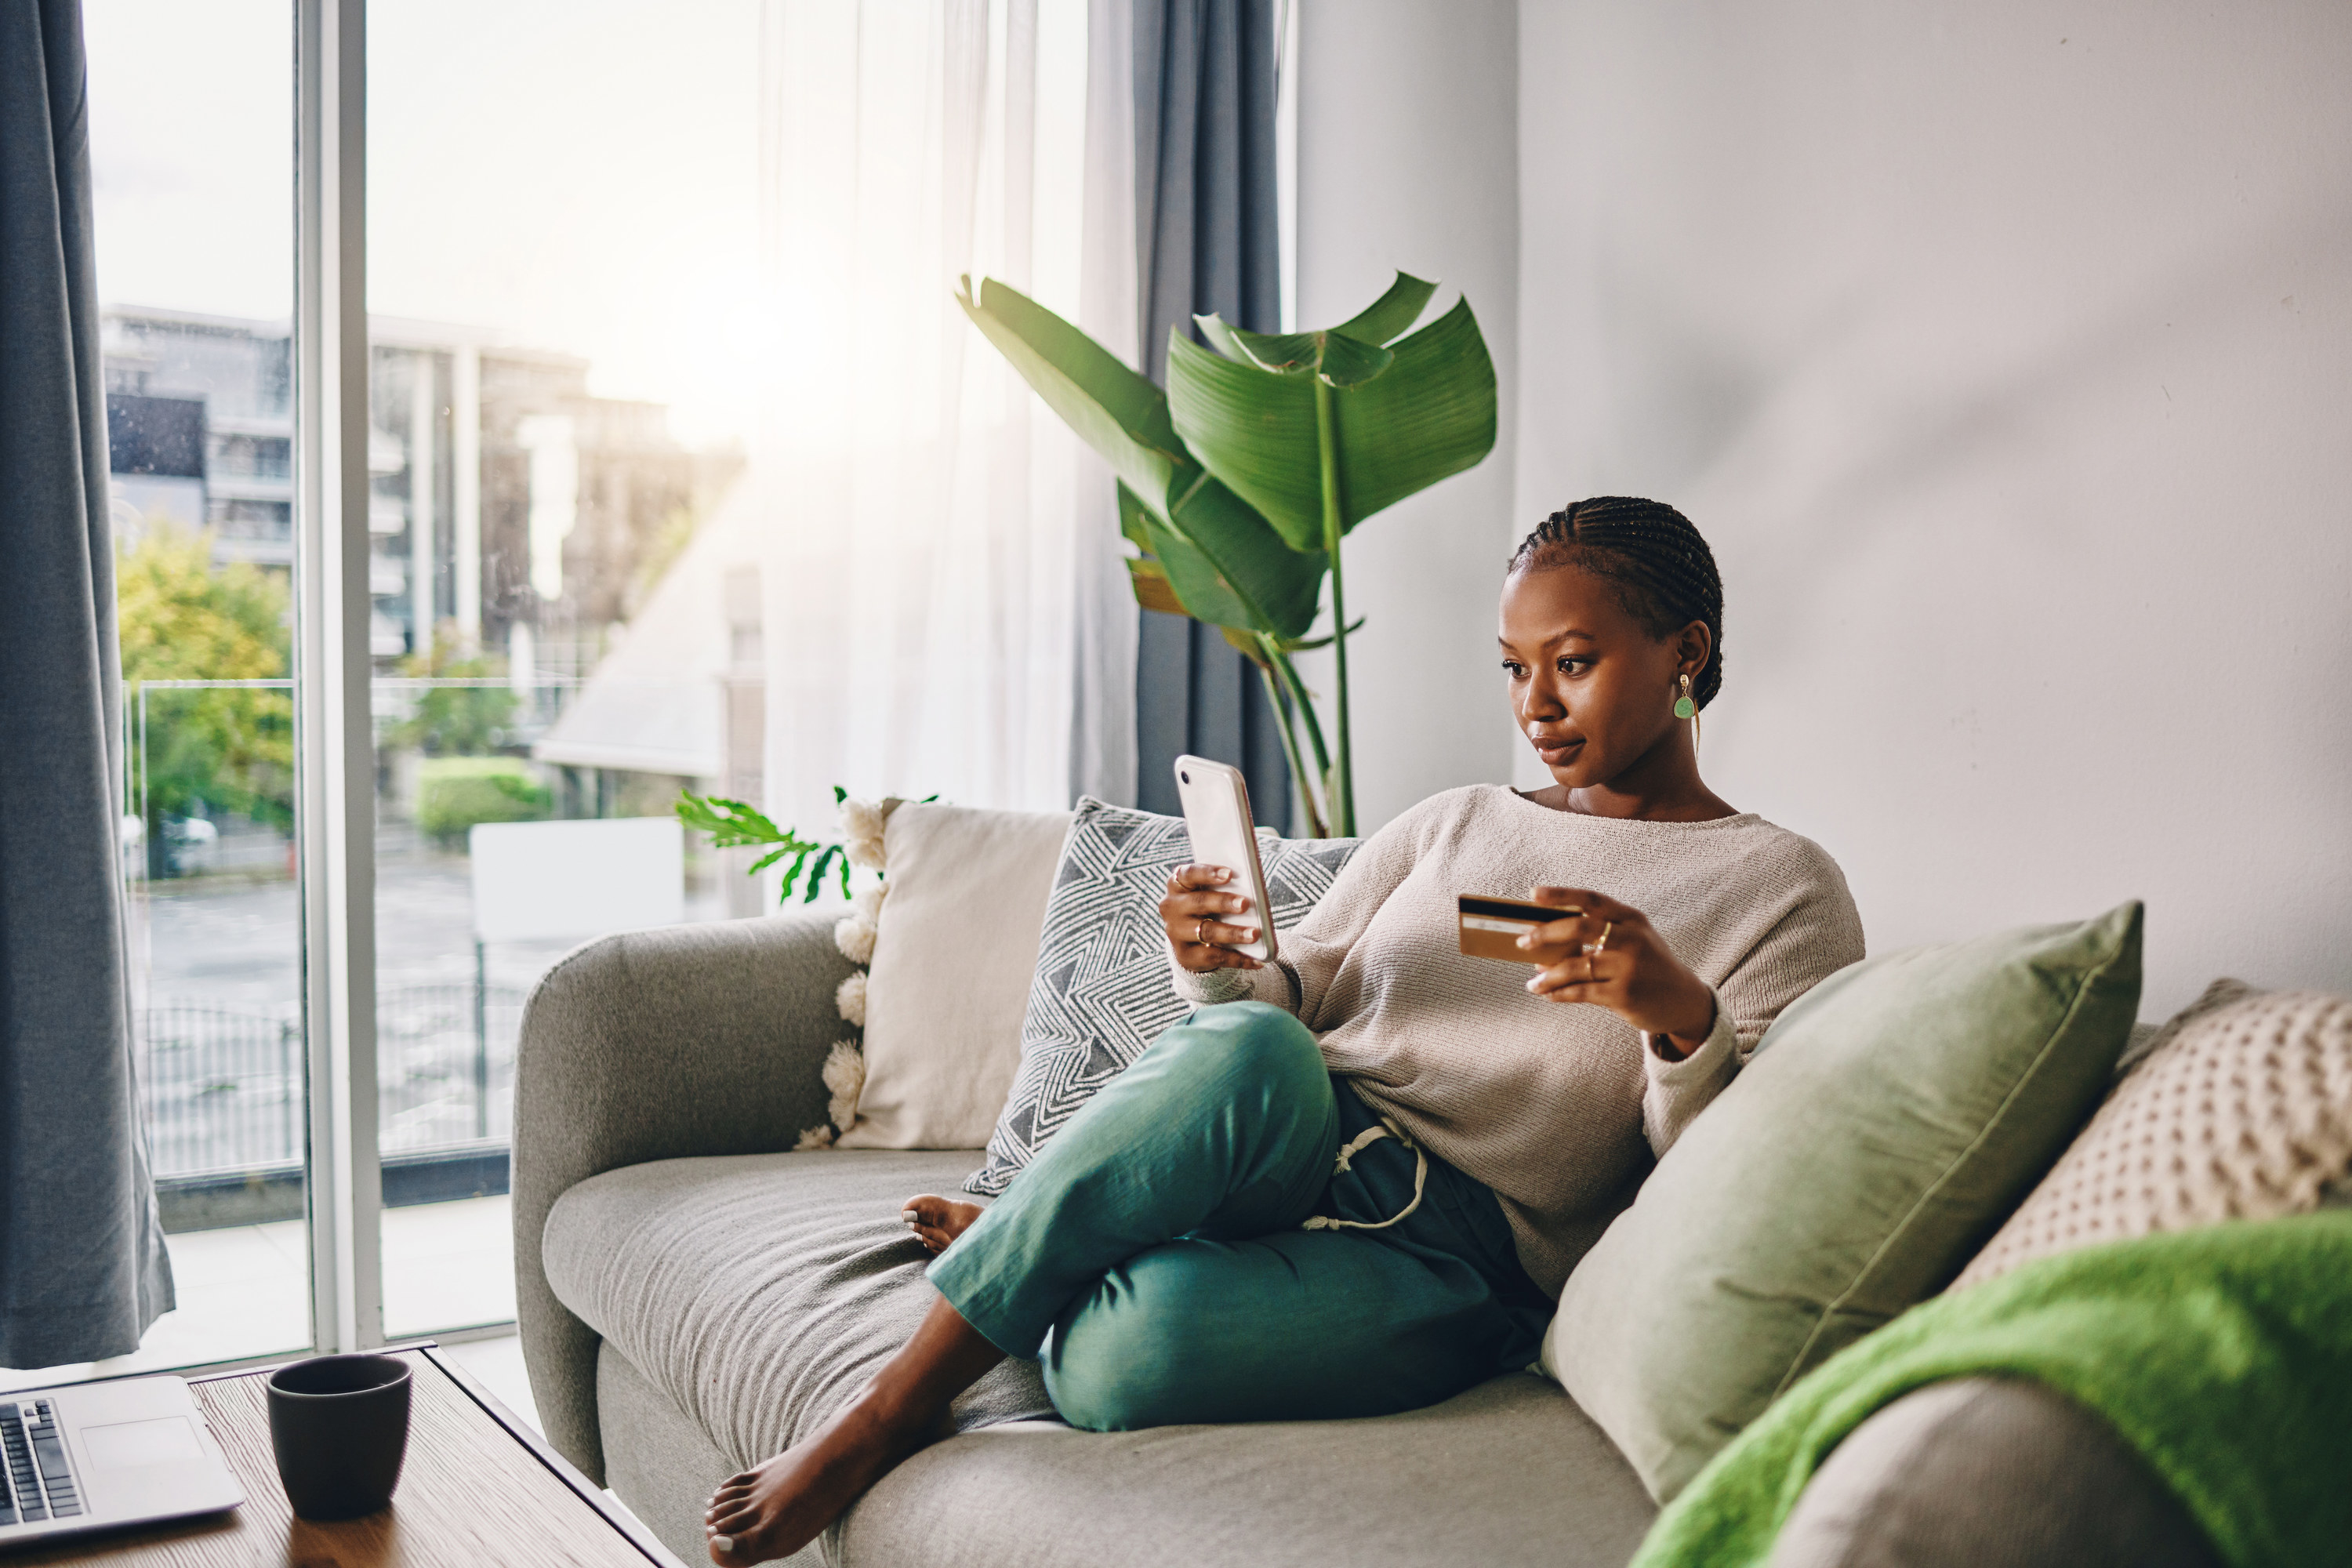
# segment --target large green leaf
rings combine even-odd
[[[1150,548],[1146,523],[1151,509],[1122,481],[1116,484],[1120,535],[1148,553]]]
[[[1475,466],[1491,451],[1497,435],[1497,390],[1494,367],[1468,302],[1465,299],[1435,322],[1393,345],[1395,363],[1386,374],[1332,397],[1338,429],[1344,521],[1347,528],[1439,480]]]
[[[1290,550],[1261,518],[1216,482],[1195,470],[1199,481],[1175,510],[1191,531],[1173,526],[1122,484],[1118,488],[1121,532],[1144,552],[1144,559],[1128,563],[1138,603],[1147,609],[1178,612],[1222,627],[1288,638],[1303,634],[1316,617],[1325,562],[1322,552],[1303,553]]]
[[[1265,518],[1293,550],[1320,549],[1322,542],[1321,498],[1318,453],[1314,377],[1304,374],[1285,374],[1223,359],[1171,332],[1168,366],[1171,408],[1178,429],[1202,464]]]
[[[1127,560],[1133,594],[1141,608],[1181,616],[1190,615],[1172,587],[1162,561],[1153,552],[1150,531],[1152,521],[1151,510],[1121,481],[1116,487],[1120,534],[1138,547],[1139,556]]]
[[[1370,344],[1387,345],[1410,328],[1436,291],[1437,284],[1419,279],[1399,271],[1389,289],[1368,309],[1331,331]]]
[[[1246,363],[1250,358],[1234,338],[1235,330],[1223,321],[1221,315],[1213,314],[1194,316],[1195,322],[1211,347],[1227,360]]]
[[[1147,610],[1181,616],[1190,615],[1175,594],[1161,563],[1156,557],[1145,556],[1127,560],[1132,592],[1139,605]]]
[[[1410,328],[1434,292],[1438,285],[1399,272],[1388,290],[1370,307],[1331,331],[1369,346],[1383,346]],[[1276,369],[1263,354],[1244,351],[1239,341],[1241,330],[1231,327],[1217,314],[1194,317],[1210,347],[1230,361],[1251,361]],[[1280,334],[1278,338],[1302,342],[1321,340],[1323,333]],[[1276,335],[1247,334],[1267,342],[1277,341]]]
[[[1328,559],[1322,550],[1297,551],[1255,510],[1214,479],[1204,475],[1186,493],[1172,498],[1168,519],[1214,572],[1216,580],[1244,606],[1245,618],[1235,620],[1205,613],[1182,573],[1179,557],[1158,549],[1180,595],[1197,618],[1286,637],[1301,637],[1314,625]]]
[[[1179,612],[1213,626],[1249,628],[1256,623],[1249,606],[1224,583],[1213,563],[1188,540],[1155,515],[1145,512],[1145,524],[1150,539],[1151,561],[1167,585]],[[1151,600],[1145,586],[1138,580],[1138,603],[1147,609],[1165,608]]]
[[[1494,444],[1498,410],[1493,365],[1466,300],[1431,325],[1391,345],[1392,363],[1381,373],[1330,393],[1343,530],[1484,458]],[[1270,341],[1226,329],[1249,361],[1229,361],[1171,334],[1169,363],[1170,407],[1176,430],[1201,464],[1265,517],[1295,550],[1318,549],[1322,542],[1322,500],[1316,417],[1316,375],[1262,368],[1255,354],[1280,360],[1285,351]],[[1317,359],[1330,353],[1330,333],[1285,336],[1319,339]]]
[[[1087,444],[1103,456],[1121,480],[1143,496],[1161,496],[1192,461],[1171,424],[1166,398],[1158,387],[1057,315],[994,279],[983,279],[977,301],[967,276],[956,297],[966,313],[1046,403]]]
[[[1225,326],[1223,335],[1246,363],[1281,374],[1316,373],[1335,386],[1350,387],[1374,378],[1388,369],[1394,358],[1389,351],[1332,331],[1264,335]],[[1204,328],[1216,318],[1195,318]]]

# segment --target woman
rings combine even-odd
[[[1373,1415],[1426,1405],[1531,1360],[1567,1273],[1789,1001],[1864,953],[1861,925],[1836,864],[1814,844],[1727,805],[1699,777],[1696,718],[1720,685],[1721,588],[1711,552],[1680,512],[1654,501],[1602,497],[1551,515],[1512,557],[1500,602],[1500,658],[1517,723],[1556,782],[1533,795],[1480,784],[1433,797],[1371,837],[1267,967],[1234,950],[1255,938],[1254,912],[1220,868],[1183,868],[1160,905],[1181,994],[1203,1005],[1094,1097],[991,1208],[920,1196],[906,1216],[938,1258],[929,1275],[940,1295],[915,1335],[850,1406],[809,1439],[721,1487],[708,1515],[712,1560],[732,1565],[785,1555],[814,1537],[879,1476],[934,1435],[950,1399],[1008,1353],[1040,1357],[1056,1409],[1085,1428]],[[1457,952],[1456,896],[1508,895],[1547,878],[1529,896],[1563,914],[1520,941],[1534,975]]]

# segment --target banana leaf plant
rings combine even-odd
[[[1194,318],[1207,349],[1171,328],[1166,393],[1063,319],[996,279],[964,280],[958,300],[972,321],[1057,415],[1108,462],[1118,481],[1119,528],[1139,553],[1128,563],[1138,604],[1213,625],[1256,666],[1281,721],[1286,755],[1312,835],[1356,834],[1346,637],[1348,634],[1341,541],[1363,519],[1484,458],[1496,440],[1497,385],[1489,355],[1466,300],[1408,337],[1437,286],[1402,274],[1366,311],[1326,331],[1255,334],[1209,316]],[[1336,754],[1291,656],[1328,645],[1334,652]],[[1331,590],[1330,631],[1311,637],[1328,574]]]

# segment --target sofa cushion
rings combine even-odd
[[[2103,1093],[2135,1017],[2139,994],[2141,907],[2134,902],[2077,925],[2030,928],[1863,961],[1828,978],[1781,1013],[1740,1075],[1685,1132],[1570,1277],[1544,1343],[1543,1363],[1609,1432],[1660,1500],[1669,1499],[1787,1386],[1840,1349],[1943,1288],[2057,1158]]]
[[[2077,1247],[2239,1218],[2263,1219],[2316,1209],[2352,1172],[2352,998],[2315,992],[2264,993],[2224,978],[2166,1026],[2153,1050],[2115,1088],[2080,1136],[1955,1281],[1955,1289],[1990,1279],[2025,1263]]]
[[[836,1527],[829,1557],[852,1565],[1157,1565],[1476,1563],[1617,1568],[1630,1560],[1655,1511],[1640,1482],[1602,1434],[1554,1384],[1514,1373],[1430,1409],[1370,1420],[1172,1427],[1109,1435],[1075,1431],[1054,1419],[1034,1363],[1005,1362],[956,1404],[959,1436],[926,1449],[882,1480]],[[685,1556],[717,1464],[739,1468],[783,1448],[838,1408],[906,1339],[932,1299],[919,1249],[896,1220],[900,1198],[940,1187],[970,1165],[971,1152],[826,1152],[656,1162],[605,1173],[570,1189],[551,1209],[543,1237],[549,1283],[563,1304],[604,1336],[597,1386],[627,1395],[599,1414],[607,1467],[625,1498]],[[710,1441],[682,1443],[671,1408],[701,1428]]]
[[[1049,1138],[1102,1086],[1133,1061],[1157,1035],[1194,1006],[1174,992],[1166,935],[1158,910],[1169,874],[1192,858],[1184,819],[1139,811],[1082,796],[1053,882],[1019,1042],[1019,1069],[988,1145],[986,1164],[964,1182],[964,1190],[985,1196],[1000,1194]],[[1328,890],[1359,840],[1285,840],[1261,826],[1256,833],[1276,930],[1295,926]]]
[[[545,1274],[555,1297],[622,1353],[740,1466],[779,1452],[839,1408],[908,1338],[937,1296],[924,1277],[928,1256],[898,1218],[903,1198],[926,1191],[947,1192],[971,1165],[972,1152],[826,1152],[661,1161],[609,1171],[572,1187],[551,1207],[542,1237]],[[1051,1412],[1035,1363],[1013,1359],[991,1373],[957,1402],[953,1416],[961,1426]]]
[[[1630,1561],[1655,1512],[1639,1482],[1604,1436],[1552,1384],[1517,1372],[1420,1411],[1370,1419],[1169,1427],[1106,1435],[1027,1424],[992,1426],[925,1449],[881,1480],[838,1524],[831,1560],[848,1568],[1312,1568],[1446,1563],[1491,1568],[1619,1568]]]
[[[862,1081],[853,1120],[837,1140],[844,1149],[972,1149],[986,1142],[1003,1106],[1020,1059],[1022,1022],[1047,900],[1071,815],[986,810],[909,802],[889,813],[884,837],[886,877],[865,993]]]

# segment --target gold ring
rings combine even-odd
[[[1605,950],[1606,943],[1613,929],[1613,922],[1604,921],[1603,929],[1598,940],[1593,943],[1591,951],[1595,955]]]
[[[1204,927],[1204,918],[1196,918],[1196,929],[1194,942],[1195,946],[1205,944]]]
[[[1587,980],[1588,984],[1593,983],[1597,980],[1594,955],[1588,953],[1587,958],[1588,970]]]

